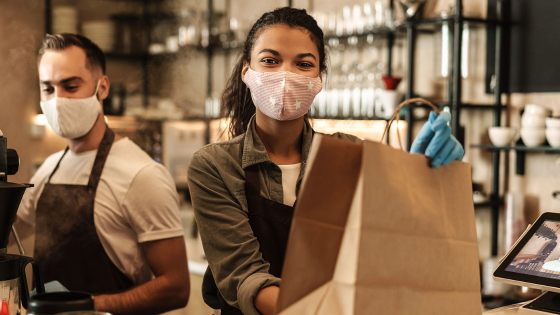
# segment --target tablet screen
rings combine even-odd
[[[547,212],[542,214],[510,251],[500,264],[494,273],[495,280],[507,283],[537,288],[549,291],[560,293],[560,213],[555,213]]]
[[[505,269],[507,271],[524,274],[554,279],[560,279],[560,221],[545,220],[525,244]]]

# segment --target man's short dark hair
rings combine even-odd
[[[38,58],[39,63],[46,50],[62,50],[74,46],[81,48],[85,51],[86,54],[87,66],[91,71],[97,67],[102,70],[104,76],[106,72],[106,66],[105,55],[99,47],[89,39],[81,35],[68,33],[60,33],[62,34],[53,35],[47,34],[39,51]]]

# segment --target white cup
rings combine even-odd
[[[403,94],[394,90],[382,90],[381,95],[381,99],[383,107],[382,113],[376,112],[376,116],[378,116],[386,119],[390,119],[394,113],[395,109],[399,104],[402,99]]]
[[[527,104],[525,107],[524,114],[536,115],[538,116],[547,117],[551,115],[552,114],[552,110],[546,107],[540,105],[532,104]]]
[[[546,127],[549,128],[560,128],[560,117],[547,117],[546,120]]]
[[[545,132],[547,141],[548,141],[549,145],[553,147],[558,148],[560,147],[560,127],[558,128],[547,128]]]
[[[486,196],[483,192],[477,191],[473,191],[473,202],[476,203],[482,203],[487,201],[487,197]]]
[[[532,114],[523,114],[521,118],[521,126],[524,127],[536,128],[539,127],[545,127],[546,123],[545,117],[543,116]]]
[[[489,127],[489,136],[491,141],[493,145],[501,147],[510,145],[515,139],[517,134],[517,129],[509,127]]]
[[[535,147],[541,145],[545,142],[545,128],[538,127],[538,128],[523,127],[520,132],[521,138],[522,139],[524,144],[528,147]]]

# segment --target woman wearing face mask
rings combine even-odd
[[[222,314],[273,314],[279,292],[280,276],[296,197],[300,187],[314,133],[305,115],[322,86],[321,74],[327,70],[322,31],[314,19],[303,10],[283,8],[264,14],[253,26],[244,45],[238,62],[223,94],[223,109],[225,116],[231,119],[230,131],[232,140],[207,146],[196,153],[191,161],[188,174],[193,206],[209,266],[203,281],[203,293],[206,303],[215,309],[222,309]],[[413,145],[414,151],[431,156],[434,167],[463,157],[463,149],[451,135],[448,125],[449,113],[436,117],[433,113]],[[334,137],[360,142],[356,137],[336,133]]]

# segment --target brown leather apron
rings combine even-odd
[[[131,288],[133,284],[112,262],[105,251],[97,233],[94,221],[94,209],[96,192],[105,163],[114,140],[114,132],[107,127],[106,131],[98,149],[89,180],[88,185],[51,184],[50,180],[57,170],[68,149],[64,153],[49,178],[38,201],[36,215],[36,233],[34,257],[40,262],[43,272],[43,277],[45,282],[56,280],[72,291],[82,291],[94,294],[101,294],[121,292]]]
[[[264,260],[270,263],[269,273],[280,279],[294,211],[294,207],[289,206],[265,198],[260,195],[260,189],[259,170],[258,165],[253,165],[245,168],[245,175],[246,181],[245,185],[247,204],[248,202],[249,222],[254,234],[260,245],[260,249]],[[204,276],[202,289],[205,302],[211,307],[221,309],[221,315],[243,315],[243,313],[238,309],[229,305],[219,293],[210,269],[209,267]],[[243,147],[244,139],[243,137],[241,148],[241,155],[243,152]],[[221,305],[216,305],[216,299],[218,299]]]

